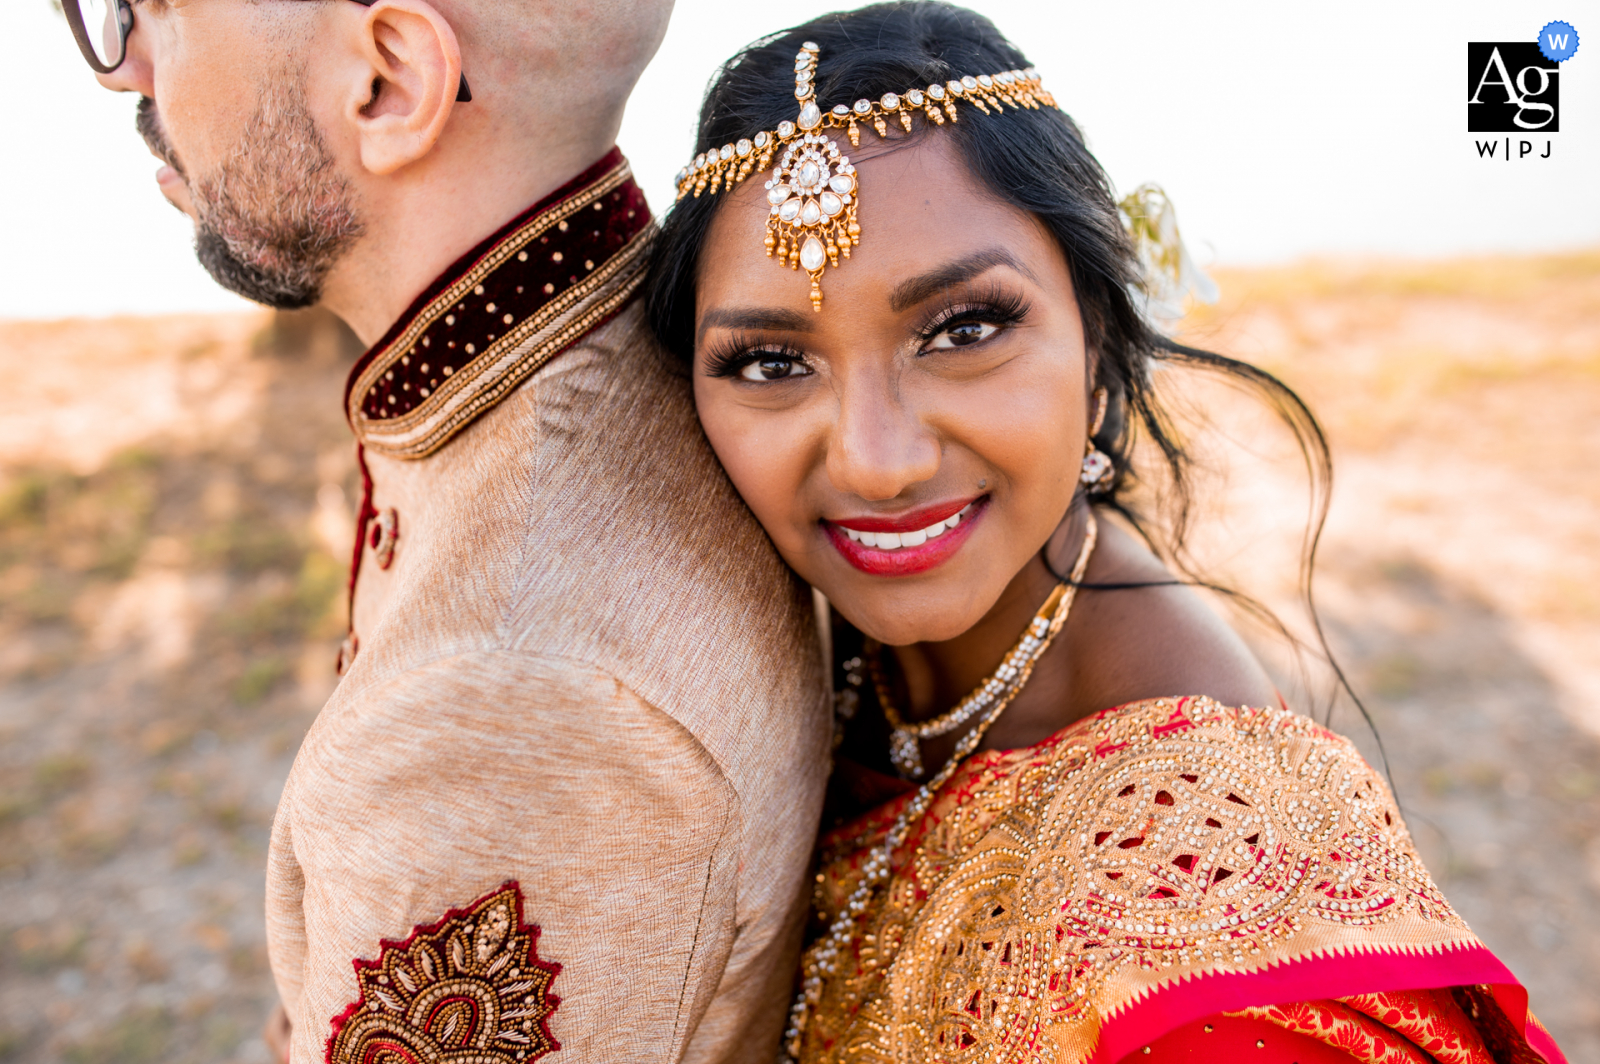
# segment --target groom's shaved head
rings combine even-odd
[[[495,104],[533,124],[540,139],[559,134],[559,126],[598,122],[614,133],[630,91],[662,42],[672,8],[672,0],[436,0],[437,6],[454,25],[461,42],[464,69],[474,93],[507,94]]]

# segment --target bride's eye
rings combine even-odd
[[[949,349],[968,346],[985,340],[998,331],[998,327],[992,324],[976,321],[965,321],[942,328],[927,344],[928,349]]]
[[[771,354],[757,356],[743,366],[738,375],[743,379],[755,382],[768,382],[807,375],[812,371],[801,362],[791,357]]]

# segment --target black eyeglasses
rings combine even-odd
[[[109,74],[118,68],[126,58],[126,41],[135,21],[129,0],[63,0],[62,6],[69,25],[82,53],[92,69],[101,74]],[[458,102],[469,102],[472,97],[467,81],[462,73],[456,98]],[[376,0],[353,0],[369,7]]]

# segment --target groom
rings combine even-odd
[[[394,0],[306,3],[277,0],[112,1],[109,23],[85,25],[75,0],[66,5],[105,87],[142,95],[137,126],[159,158],[161,191],[195,221],[197,254],[222,285],[271,307],[327,305],[372,346],[352,370],[344,397],[364,480],[341,682],[301,747],[276,816],[268,868],[269,949],[284,1012],[276,1027],[294,1064],[438,1059],[446,1051],[492,1062],[771,1060],[787,1009],[827,754],[822,676],[807,601],[728,485],[698,429],[686,380],[670,371],[647,333],[636,294],[649,252],[650,212],[614,142],[628,94],[665,33],[671,0]]]

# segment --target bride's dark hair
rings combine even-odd
[[[1347,692],[1349,687],[1329,653],[1311,595],[1311,575],[1331,488],[1331,462],[1325,435],[1306,404],[1276,377],[1252,365],[1175,342],[1149,325],[1139,307],[1145,277],[1106,176],[1073,120],[1061,110],[1010,110],[1000,119],[967,110],[935,135],[951,138],[971,174],[997,198],[1039,219],[1052,233],[1067,260],[1100,385],[1109,390],[1108,414],[1094,443],[1116,463],[1115,481],[1093,501],[1120,513],[1185,581],[1222,591],[1298,646],[1286,628],[1254,600],[1200,580],[1184,547],[1193,507],[1192,460],[1153,386],[1152,371],[1160,365],[1181,365],[1220,374],[1245,386],[1271,405],[1295,437],[1311,479],[1312,512],[1302,550],[1300,585],[1320,651]],[[1030,67],[1029,61],[988,19],[970,10],[930,0],[878,4],[828,15],[758,40],[735,55],[715,75],[701,109],[694,155],[794,119],[793,61],[802,41],[813,41],[821,48],[815,98],[823,108],[964,77]],[[669,351],[692,362],[698,261],[714,214],[725,196],[708,195],[681,199],[664,219],[646,289],[650,324]],[[1161,522],[1151,522],[1134,499],[1141,485],[1161,499]],[[1159,467],[1142,480],[1132,457],[1142,437]],[[894,138],[924,136],[931,126],[920,118],[909,136],[890,125]]]

